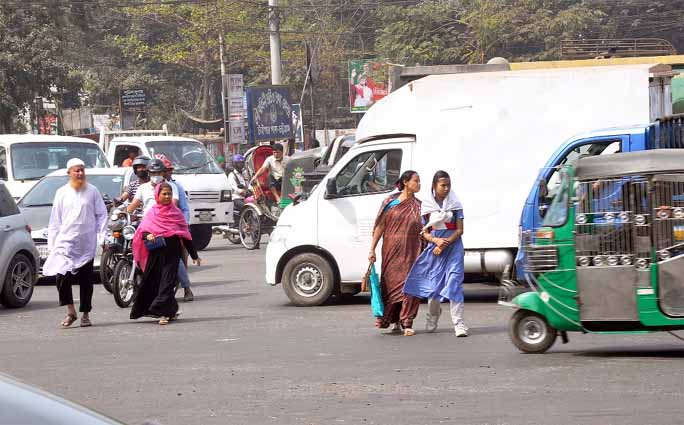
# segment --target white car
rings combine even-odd
[[[23,307],[30,301],[37,278],[39,254],[31,238],[30,229],[5,184],[0,181],[0,242],[0,281],[0,303],[8,308]]]
[[[47,246],[49,218],[55,194],[58,188],[66,184],[69,178],[65,169],[52,172],[43,178],[21,198],[17,205],[33,230],[31,235],[40,254],[40,262],[41,266],[49,254]],[[92,184],[99,190],[106,202],[120,196],[125,186],[129,184],[133,176],[132,167],[124,168],[92,168],[86,169],[86,176],[88,183]],[[101,243],[98,243],[98,249],[94,263],[94,268],[99,270],[100,259],[102,252]]]

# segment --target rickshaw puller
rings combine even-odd
[[[260,169],[255,174],[250,181],[250,184],[254,184],[260,176],[261,176],[269,171],[269,187],[271,192],[275,198],[277,203],[280,204],[281,198],[282,177],[284,173],[283,146],[277,143],[272,146],[273,150],[273,154],[266,159]]]

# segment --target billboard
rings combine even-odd
[[[248,115],[250,138],[250,142],[254,143],[279,140],[292,138],[294,134],[292,115],[292,104],[288,88],[280,86],[268,86],[264,87],[250,87],[247,89]]]
[[[350,112],[355,113],[363,113],[367,111],[370,106],[388,94],[388,65],[375,59],[363,59],[359,60],[351,60],[348,65],[349,97]]]

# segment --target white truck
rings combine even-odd
[[[189,138],[171,136],[164,130],[146,130],[100,131],[100,146],[106,151],[108,160],[115,166],[120,166],[130,152],[154,158],[156,154],[163,154],[175,165],[174,178],[179,181],[187,193],[190,209],[190,229],[195,247],[199,250],[206,248],[212,238],[212,227],[233,222],[233,205],[228,180],[222,169],[200,141]]]
[[[43,177],[56,170],[65,168],[67,161],[72,158],[77,157],[83,160],[88,168],[109,167],[103,152],[96,142],[83,138],[51,135],[41,135],[25,134],[23,135],[0,135],[0,179],[4,181],[6,186],[15,200],[19,199]]]
[[[428,195],[433,174],[441,168],[451,174],[453,188],[464,204],[465,228],[463,239],[466,248],[465,273],[491,274],[500,279],[511,275],[518,244],[521,213],[541,168],[571,162],[581,155],[624,151],[643,142],[644,127],[614,129],[574,136],[578,133],[625,124],[646,124],[662,116],[671,114],[670,67],[661,65],[638,65],[569,69],[494,72],[429,76],[412,82],[387,96],[372,107],[361,120],[356,133],[357,142],[322,180],[306,201],[285,209],[271,235],[266,254],[266,281],[272,285],[281,284],[293,304],[305,306],[322,304],[333,294],[353,294],[359,291],[359,283],[367,268],[373,224],[380,204],[394,190],[394,183],[403,171],[411,169],[420,173],[423,184],[419,198]],[[553,171],[548,173],[549,190],[553,190]]]

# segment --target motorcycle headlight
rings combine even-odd
[[[228,202],[232,200],[232,194],[230,190],[223,190],[221,191],[220,202]]]
[[[123,235],[126,240],[132,240],[134,237],[136,230],[133,226],[125,226],[123,229]]]

